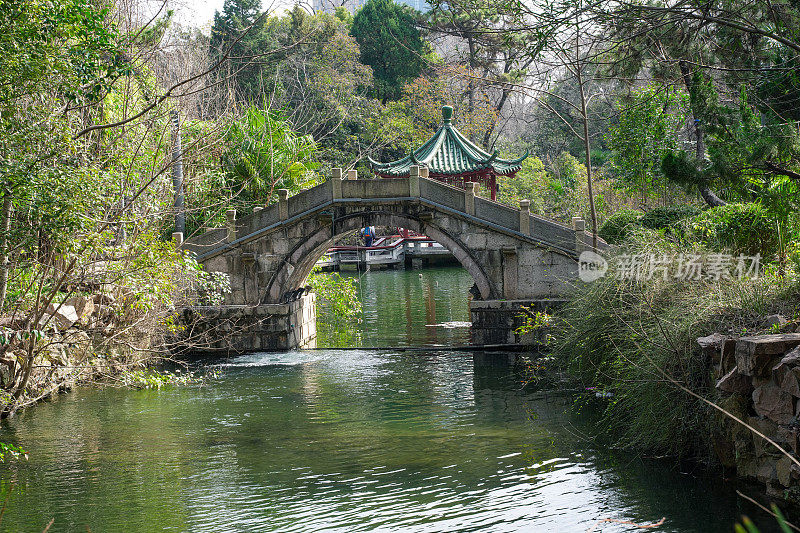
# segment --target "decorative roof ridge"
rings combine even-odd
[[[433,158],[444,142],[447,137],[448,124],[443,124],[439,129],[434,136],[416,150],[412,150],[412,155],[417,163],[423,163],[427,165]],[[431,144],[430,149],[427,149],[427,155],[420,160],[417,161],[416,154],[424,150],[429,143]],[[435,138],[435,142],[430,142],[434,140]]]
[[[461,133],[452,123],[452,106],[442,106],[442,122],[436,132],[419,147],[411,150],[409,154],[395,161],[384,163],[378,162],[367,156],[370,165],[378,173],[390,175],[408,175],[410,165],[425,165],[434,173],[448,175],[490,170],[497,174],[505,174],[516,172],[522,163],[529,155],[529,151],[517,159],[504,159],[499,156],[499,150],[495,149],[490,154]]]

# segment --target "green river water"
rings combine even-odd
[[[588,425],[567,413],[569,398],[523,391],[518,374],[506,366],[474,366],[472,354],[465,351],[412,351],[361,348],[251,354],[217,362],[220,376],[202,385],[141,391],[81,388],[26,411],[1,425],[0,440],[24,446],[31,459],[0,464],[0,487],[7,500],[0,524],[1,531],[41,532],[52,519],[50,531],[333,532],[378,531],[419,532],[583,532],[606,517],[648,523],[667,517],[659,532],[728,532],[742,511],[753,515],[753,509],[735,497],[734,487],[715,477],[692,476],[671,465],[595,448],[588,438]],[[354,346],[461,345],[468,340],[466,294],[472,282],[460,268],[371,273],[360,278],[366,318],[354,332],[328,331],[328,338]],[[593,531],[611,532],[632,531],[628,526],[605,521]]]

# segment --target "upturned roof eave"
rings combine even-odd
[[[373,170],[378,174],[400,177],[409,175],[411,164],[422,165],[428,167],[430,175],[450,176],[476,174],[487,172],[492,172],[497,175],[506,175],[519,171],[522,163],[529,155],[528,151],[522,156],[516,159],[499,159],[497,150],[490,154],[468,139],[453,126],[446,118],[436,132],[424,143],[407,156],[392,162],[382,163],[374,160],[368,156],[368,160]],[[462,161],[468,162],[468,166],[459,169],[447,168],[440,168],[432,164],[437,158],[443,162]],[[440,154],[444,148],[452,144],[445,141],[450,138],[453,145],[461,154]]]

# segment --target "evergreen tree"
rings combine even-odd
[[[225,0],[222,12],[216,11],[211,31],[210,52],[211,60],[215,61],[227,53],[228,59],[219,71],[220,77],[230,77],[239,96],[246,100],[256,99],[261,85],[260,80],[264,62],[258,60],[269,48],[264,31],[266,17],[262,16],[260,9],[261,0]]]
[[[381,99],[384,104],[389,100],[397,100],[401,95],[402,86],[419,76],[423,66],[422,56],[426,50],[415,22],[414,13],[411,9],[392,0],[368,0],[364,7],[354,16],[351,34],[359,44],[361,55],[361,62],[372,67],[374,74],[373,92],[375,97]]]

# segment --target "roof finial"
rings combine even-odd
[[[450,106],[444,105],[441,109],[443,121],[448,124],[452,122],[451,121],[453,113],[453,108]]]

